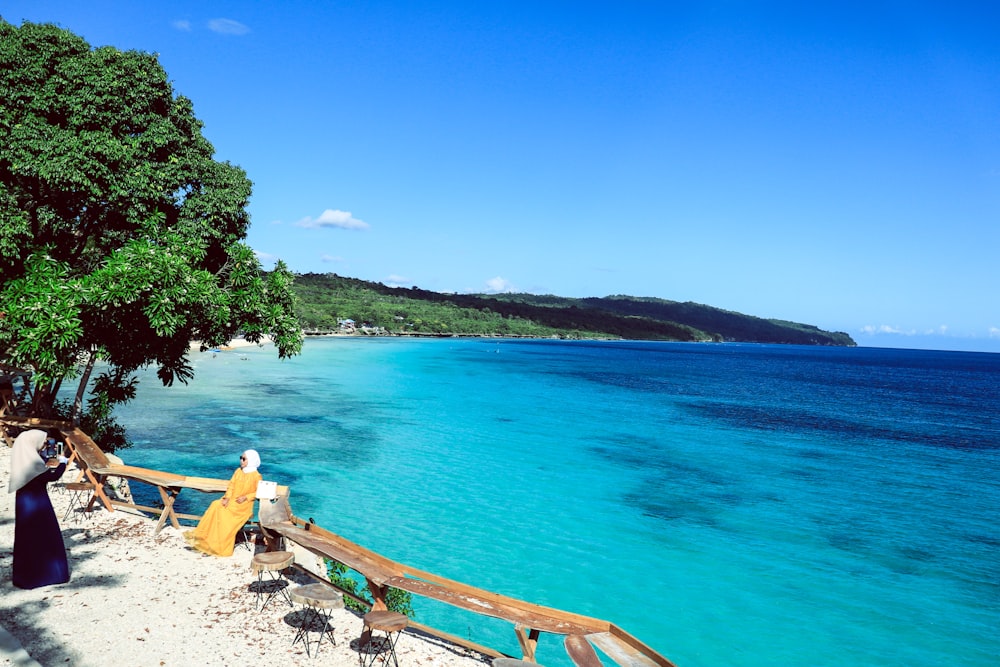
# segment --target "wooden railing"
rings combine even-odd
[[[676,667],[672,662],[638,639],[610,622],[535,604],[481,589],[396,562],[308,521],[296,517],[289,507],[284,520],[267,523],[263,528],[292,541],[314,554],[340,563],[365,578],[376,609],[385,609],[389,589],[395,588],[480,615],[496,618],[511,623],[525,660],[533,662],[541,632],[563,635],[567,654],[578,667],[598,667],[602,664],[594,648],[598,648],[610,659],[623,667]],[[200,478],[112,463],[87,434],[67,423],[18,417],[0,417],[0,424],[20,427],[61,428],[80,469],[96,486],[87,510],[99,499],[110,512],[117,506],[125,505],[160,515],[157,532],[163,527],[168,517],[179,528],[176,518],[199,519],[192,515],[175,514],[171,506],[182,488],[191,488],[205,492],[224,492],[228,480]],[[106,476],[115,476],[152,485],[158,489],[164,502],[164,508],[147,507],[109,498],[102,489]],[[495,650],[427,626],[411,624],[451,642],[496,657],[503,655]],[[288,487],[279,487],[279,494],[287,499]]]

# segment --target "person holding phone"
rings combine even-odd
[[[11,468],[8,493],[17,493],[15,501],[15,530],[13,554],[13,585],[19,588],[30,589],[68,582],[70,577],[67,555],[60,528],[48,494],[47,483],[60,479],[65,470],[68,460],[62,453],[63,435],[58,429],[43,430],[33,429],[21,433],[15,439],[11,452]]]

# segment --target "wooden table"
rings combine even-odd
[[[306,649],[307,656],[315,657],[310,652],[310,645],[309,634],[314,624],[318,624],[319,636],[314,647],[317,654],[324,637],[329,636],[331,643],[336,644],[330,619],[333,609],[344,608],[343,595],[335,590],[329,585],[321,583],[315,583],[296,587],[290,591],[291,600],[303,606],[299,627],[296,636],[293,640],[293,647],[298,641],[303,641]]]
[[[279,594],[283,596],[290,606],[294,606],[288,591],[289,582],[284,577],[283,571],[294,563],[294,553],[287,551],[262,552],[254,555],[251,564],[251,568],[257,575],[256,590],[259,612],[263,610],[272,599]],[[263,577],[265,572],[269,573],[270,579],[268,580]],[[265,588],[268,589],[265,596]],[[260,602],[263,596],[263,603]]]
[[[393,659],[394,666],[398,667],[398,662],[395,650],[396,644],[401,633],[408,626],[409,618],[403,614],[386,610],[369,611],[363,618],[363,628],[362,635],[358,642],[359,660],[362,667],[373,665],[376,657],[388,650],[388,655],[382,657],[383,664],[387,664],[389,656]],[[382,632],[386,636],[376,639],[375,632]]]

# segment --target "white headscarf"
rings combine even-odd
[[[243,455],[246,459],[246,465],[243,469],[243,472],[248,474],[251,473],[256,472],[261,463],[260,456],[255,450],[250,449],[243,452]]]
[[[46,466],[39,453],[47,438],[47,432],[37,429],[33,429],[21,433],[16,437],[12,448],[11,457],[9,486],[8,493],[15,493],[33,479],[46,470]]]

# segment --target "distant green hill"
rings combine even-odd
[[[814,326],[778,320],[768,320],[698,304],[675,302],[656,298],[621,296],[577,299],[547,295],[515,294],[445,294],[416,288],[398,288],[333,274],[310,274],[297,275],[294,290],[299,300],[298,311],[300,322],[308,332],[336,331],[341,320],[354,320],[358,325],[393,333],[436,335],[524,336],[578,338],[621,338],[639,340],[720,341],[852,346],[856,343],[845,333],[824,331]]]

